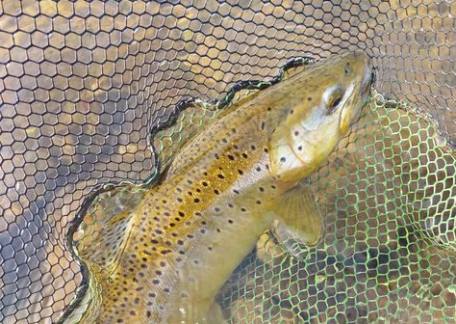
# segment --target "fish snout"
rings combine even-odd
[[[376,79],[376,74],[375,70],[370,63],[371,62],[368,62],[365,69],[363,77],[361,81],[361,88],[360,86],[362,96],[367,96],[370,92],[371,86],[375,83]]]

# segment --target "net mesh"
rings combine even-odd
[[[271,78],[288,58],[306,54],[319,58],[350,49],[362,49],[370,56],[377,71],[376,89],[385,96],[410,102],[411,106],[432,118],[425,118],[405,107],[393,107],[379,96],[358,127],[333,156],[328,164],[312,177],[312,189],[326,209],[326,230],[323,242],[314,249],[296,245],[294,256],[283,253],[281,245],[265,233],[254,251],[233,276],[218,297],[226,316],[234,322],[276,321],[352,321],[394,319],[400,321],[450,321],[455,315],[455,161],[454,152],[444,144],[443,138],[454,144],[456,140],[455,98],[456,80],[456,1],[362,1],[168,1],[164,2],[96,1],[10,1],[0,2],[0,322],[5,323],[56,322],[73,298],[82,278],[79,265],[69,252],[66,234],[83,200],[97,185],[126,180],[141,182],[154,172],[154,159],[148,145],[148,129],[165,122],[179,100],[187,95],[205,99],[219,97],[235,81]]]
[[[377,322],[424,323],[453,322],[456,315],[455,298],[456,279],[455,230],[456,209],[454,199],[456,195],[455,178],[456,154],[443,145],[431,122],[414,114],[407,105],[388,103],[378,94],[353,132],[332,155],[328,163],[311,177],[309,184],[325,212],[325,236],[317,246],[310,248],[294,242],[278,242],[271,233],[265,233],[258,242],[256,249],[232,277],[218,297],[232,323],[295,323],[304,321],[314,323]],[[292,252],[288,253],[283,243],[292,245]]]

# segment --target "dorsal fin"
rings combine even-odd
[[[72,254],[80,261],[83,278],[81,285],[76,292],[75,297],[60,318],[56,323],[86,323],[85,318],[95,318],[101,302],[101,284],[117,266],[119,258],[127,241],[132,220],[132,213],[145,193],[144,186],[127,183],[107,184],[97,187],[92,194],[85,199],[69,230],[68,237],[68,245],[72,247]]]
[[[113,271],[127,241],[133,219],[132,214],[144,194],[144,190],[138,186],[132,185],[125,185],[99,195],[89,208],[83,222],[75,233],[76,237],[75,240],[80,258],[86,262],[91,268],[96,267],[102,269],[104,273],[109,273]]]

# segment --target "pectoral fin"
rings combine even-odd
[[[277,218],[273,224],[272,233],[280,244],[287,248],[288,252],[292,252],[293,241],[310,246],[317,244],[323,234],[323,218],[319,208],[316,203],[315,198],[313,194],[308,187],[298,184],[295,188],[285,193],[282,200],[274,209],[274,213]]]

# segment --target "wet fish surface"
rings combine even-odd
[[[274,224],[280,228],[279,233],[287,233],[309,244],[315,244],[322,235],[321,218],[309,193],[301,181],[318,168],[349,130],[367,99],[373,79],[368,57],[363,52],[350,52],[310,64],[297,73],[278,83],[231,104],[210,124],[190,139],[179,151],[158,184],[146,192],[135,209],[117,216],[105,230],[108,243],[113,249],[105,248],[106,258],[112,260],[107,267],[85,259],[90,273],[90,286],[82,303],[86,306],[75,318],[86,323],[219,323],[220,312],[213,305],[215,296],[235,268],[252,249],[262,233]]]

